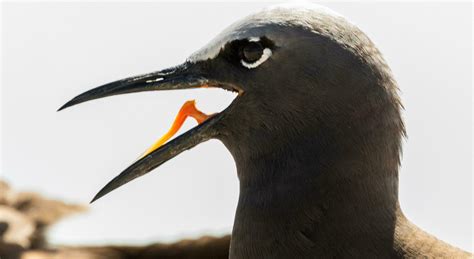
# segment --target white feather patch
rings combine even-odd
[[[241,64],[245,67],[249,69],[252,69],[257,67],[263,63],[267,60],[269,59],[272,54],[272,52],[269,48],[265,48],[263,51],[262,55],[259,60],[256,61],[252,63],[248,63],[243,60],[241,60]]]
[[[258,37],[251,37],[247,40],[250,42],[259,42],[260,40],[260,38]]]

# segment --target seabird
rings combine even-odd
[[[240,192],[230,247],[230,258],[469,258],[470,254],[437,239],[411,223],[401,211],[398,198],[398,174],[401,152],[401,144],[405,131],[401,113],[402,105],[397,92],[397,84],[386,62],[374,44],[361,30],[341,16],[325,8],[315,5],[280,5],[265,9],[232,25],[205,47],[192,55],[181,65],[160,71],[128,78],[97,87],[74,98],[59,109],[99,98],[133,92],[215,87],[237,92],[237,96],[226,110],[213,115],[206,115],[197,110],[192,101],[184,105],[169,133],[147,151],[144,155],[111,181],[94,197],[93,201],[128,182],[147,173],[186,150],[212,138],[222,141],[235,160],[240,186]],[[187,116],[197,118],[199,125],[163,145]]]

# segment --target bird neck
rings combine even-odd
[[[365,144],[355,145],[337,142],[340,137],[334,136],[333,140],[323,144],[320,139],[313,139],[293,137],[291,143],[271,148],[267,147],[261,149],[267,152],[263,153],[242,152],[234,149],[233,156],[236,161],[238,174],[240,181],[240,194],[232,236],[231,255],[236,258],[257,258],[260,254],[285,257],[297,254],[314,256],[320,252],[322,257],[332,254],[336,256],[350,255],[350,252],[370,249],[384,251],[392,251],[395,225],[400,214],[398,203],[398,150],[375,144],[378,136],[372,135],[372,140]]]

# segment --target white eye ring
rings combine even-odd
[[[272,54],[272,53],[271,49],[267,48],[265,48],[260,58],[256,61],[252,63],[247,63],[246,61],[242,60],[241,59],[241,64],[245,67],[249,69],[252,69],[257,67],[261,64],[265,62]]]

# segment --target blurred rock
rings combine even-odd
[[[220,259],[228,258],[228,253],[230,236],[226,236],[220,238],[208,237],[204,237],[194,240],[185,240],[171,244],[155,244],[141,247],[125,246],[84,247],[65,247],[54,250],[36,250],[23,253],[20,258],[23,259],[57,259],[61,258],[88,259],[107,259],[111,258],[122,259],[157,259],[161,258],[174,259],[200,259],[211,258]]]
[[[45,237],[44,232],[48,226],[55,223],[62,218],[68,215],[79,212],[84,211],[87,207],[62,202],[45,198],[37,194],[26,192],[16,192],[5,182],[0,180],[0,257],[3,253],[4,247],[19,247],[22,249],[31,249],[45,246]]]
[[[181,259],[228,258],[228,252],[230,241],[230,236],[218,237],[204,237],[194,240],[184,240],[170,244],[162,244],[158,243],[145,246],[112,246],[90,247],[48,247],[45,237],[45,229],[67,215],[79,212],[85,211],[86,207],[81,205],[69,204],[59,201],[48,199],[34,193],[24,192],[14,192],[6,182],[0,180],[0,259],[103,259],[107,258],[128,259],[147,259],[156,258]]]
[[[20,212],[12,208],[5,206],[0,206],[0,234],[2,243],[9,243],[16,244],[24,248],[28,248],[31,247],[31,242],[33,238],[35,229],[35,222]]]

